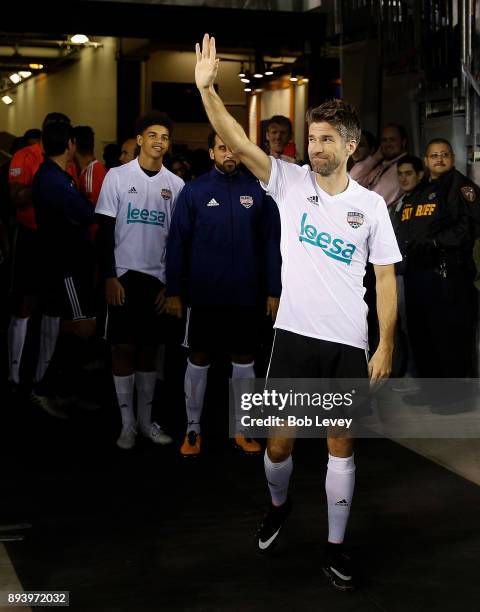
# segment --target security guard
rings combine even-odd
[[[409,335],[419,378],[462,378],[473,376],[475,327],[477,315],[476,291],[473,284],[475,276],[472,254],[475,240],[478,236],[480,195],[480,189],[454,167],[455,157],[450,143],[444,139],[438,138],[429,142],[423,161],[429,174],[410,195],[406,197],[401,211],[398,234],[399,245],[406,262],[405,273],[405,295]],[[426,403],[425,390],[409,398],[411,404]]]

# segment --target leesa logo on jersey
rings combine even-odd
[[[350,265],[352,260],[353,254],[356,250],[356,246],[349,243],[345,244],[345,241],[339,238],[334,238],[329,232],[320,231],[312,224],[307,224],[307,213],[304,213],[301,220],[301,225],[299,238],[300,242],[304,242],[319,248],[329,257]]]
[[[160,211],[155,210],[141,209],[134,206],[129,201],[127,211],[127,224],[139,223],[144,224],[154,225],[164,227],[165,225],[165,213]]]

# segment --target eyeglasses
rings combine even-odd
[[[445,152],[439,152],[428,155],[429,158],[433,160],[446,159],[448,159],[453,155],[449,152],[443,151]]]

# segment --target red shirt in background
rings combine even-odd
[[[99,196],[103,181],[107,172],[106,168],[102,163],[95,159],[90,162],[81,172],[78,182],[80,192],[90,201],[93,206],[96,206]],[[98,228],[98,224],[93,224],[90,228],[90,233],[92,240],[94,239]]]

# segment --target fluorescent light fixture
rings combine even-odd
[[[31,76],[32,74],[32,72],[30,71],[19,71],[18,73],[22,79],[25,79]]]
[[[14,73],[10,75],[9,78],[12,82],[12,83],[17,84],[22,80],[20,75],[16,73]]]
[[[13,99],[8,95],[4,95],[1,99],[4,104],[9,105],[13,103]]]
[[[72,36],[71,35],[70,41],[74,44],[85,44],[89,42],[89,37],[83,34],[76,34]]]
[[[43,64],[35,63],[30,63],[28,67],[34,70],[39,70],[43,69],[44,65]]]

